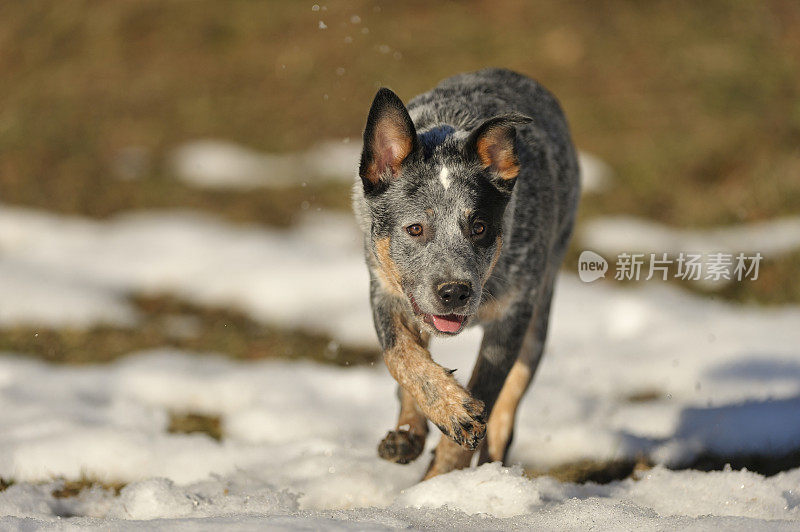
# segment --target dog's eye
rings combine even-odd
[[[472,235],[474,236],[478,236],[482,235],[485,231],[486,227],[484,223],[480,221],[477,221],[473,223],[472,228]]]
[[[407,232],[412,236],[416,237],[421,236],[423,232],[423,228],[422,225],[418,224],[412,224],[406,228]]]

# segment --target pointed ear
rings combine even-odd
[[[469,137],[465,146],[467,155],[477,156],[485,168],[489,168],[499,179],[499,183],[506,183],[506,186],[512,186],[519,172],[519,164],[515,147],[516,131],[516,126],[527,124],[533,120],[529,117],[514,113],[489,119],[476,129]]]
[[[418,142],[414,125],[403,103],[395,93],[386,88],[381,88],[375,96],[368,116],[364,134],[364,140],[359,172],[366,192],[376,191],[381,181],[397,174],[403,161],[416,149]]]

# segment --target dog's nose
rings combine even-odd
[[[466,305],[472,294],[472,290],[470,284],[462,282],[451,282],[439,285],[437,289],[437,293],[442,304],[449,309],[453,309]]]

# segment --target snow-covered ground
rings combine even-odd
[[[748,528],[776,519],[800,520],[800,469],[766,478],[750,472],[673,472],[660,467],[643,473],[639,481],[628,480],[603,486],[560,483],[547,477],[527,481],[517,469],[504,469],[495,464],[417,484],[428,459],[403,467],[378,460],[374,449],[395,412],[392,382],[381,368],[338,368],[280,362],[236,363],[221,358],[157,350],[131,357],[113,365],[77,368],[58,367],[11,356],[0,358],[0,475],[18,480],[0,496],[0,528],[23,528],[40,525],[87,524],[106,529],[177,524],[254,527],[258,524],[286,527],[391,528],[405,527],[514,528],[522,526],[585,529],[705,527]],[[675,433],[678,445],[704,442],[713,445],[767,449],[786,426],[797,426],[797,400],[774,399],[757,402],[753,412],[736,414],[738,399],[719,408],[692,406],[693,401],[675,387],[672,399],[633,408],[612,394],[596,391],[613,383],[581,385],[588,378],[554,353],[522,410],[514,460],[529,456],[558,457],[558,446],[587,455],[619,456],[630,450],[625,441],[658,431]],[[227,438],[220,444],[203,435],[166,435],[167,410],[185,410],[222,414]],[[59,482],[30,483],[59,477],[76,478],[82,476],[131,482],[117,498],[99,488],[68,499],[55,499],[51,493]],[[617,392],[635,391],[624,379],[636,375],[618,359],[607,362],[623,374]],[[758,397],[757,383],[745,380],[738,385]],[[585,355],[590,371],[601,364]],[[705,377],[722,389],[720,377]],[[159,522],[120,522],[154,519]]]
[[[758,252],[771,259],[777,258],[800,249],[800,216],[792,216],[745,225],[701,230],[693,229],[677,229],[654,222],[632,217],[618,216],[596,218],[587,222],[581,229],[579,237],[594,249],[609,256],[622,252],[657,252],[675,255],[684,252],[717,253]]]
[[[800,469],[767,478],[750,472],[674,472],[659,466],[633,479],[602,486],[561,483],[546,477],[527,481],[517,470],[490,465],[417,484],[428,458],[406,467],[380,461],[374,449],[396,415],[393,382],[383,367],[337,368],[275,361],[240,363],[209,355],[164,350],[135,354],[112,365],[81,367],[53,366],[13,354],[0,355],[0,478],[16,480],[0,497],[0,529],[60,528],[87,525],[97,528],[162,527],[395,528],[411,527],[616,529],[733,528],[796,529],[800,520]],[[741,307],[699,298],[660,283],[625,289],[598,282],[586,285],[567,274],[559,281],[548,352],[522,408],[511,461],[540,469],[585,458],[602,460],[646,455],[659,464],[679,467],[706,451],[721,454],[780,454],[800,447],[800,309]],[[349,217],[315,213],[296,228],[282,231],[232,225],[193,213],[139,213],[99,222],[0,206],[0,323],[86,326],[100,321],[136,325],[137,316],[124,297],[128,292],[169,291],[199,303],[236,304],[262,321],[325,331],[341,342],[369,346],[375,342],[369,315],[365,273],[356,231]],[[225,439],[219,443],[203,435],[168,435],[165,430],[170,410],[221,414]],[[477,350],[478,331],[471,330],[455,339],[434,344],[434,357],[466,379]],[[130,483],[117,498],[97,489],[66,500],[51,497],[56,478],[83,476]],[[301,295],[311,279],[317,296],[313,304]],[[628,400],[636,395],[654,397],[645,403]]]

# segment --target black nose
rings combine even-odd
[[[451,282],[439,285],[437,289],[437,293],[442,304],[449,309],[452,309],[460,307],[466,304],[469,300],[472,294],[472,290],[470,284],[459,282]]]

